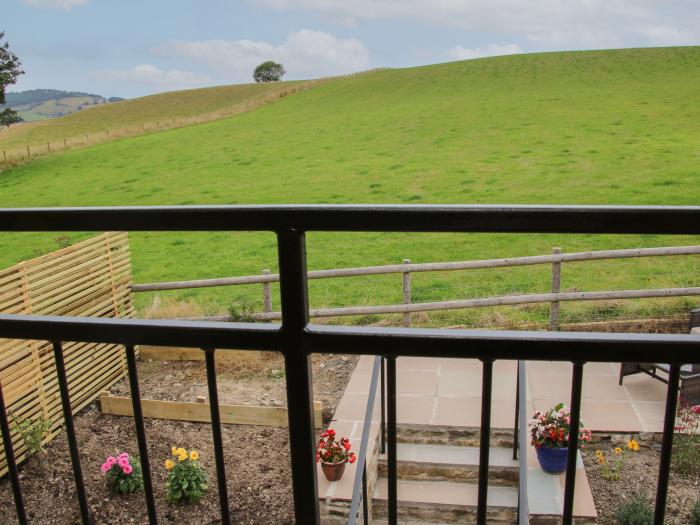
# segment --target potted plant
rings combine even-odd
[[[539,463],[543,470],[549,473],[556,474],[566,471],[571,416],[568,407],[563,403],[559,403],[544,413],[537,411],[530,422],[531,444],[535,447]],[[583,424],[581,421],[579,433],[579,447],[591,439],[591,432],[583,428]]]
[[[319,441],[316,453],[316,461],[321,463],[322,470],[326,478],[330,481],[336,481],[340,480],[344,472],[346,463],[353,463],[357,460],[355,453],[351,452],[351,445],[348,439],[344,437],[336,441],[336,432],[332,429],[328,429],[321,433],[321,437]]]

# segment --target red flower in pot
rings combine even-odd
[[[336,441],[336,432],[332,429],[328,429],[321,433],[321,435],[316,453],[316,461],[321,463],[322,470],[324,474],[329,481],[336,481],[340,480],[344,472],[346,463],[354,463],[356,460],[356,454],[350,451],[352,447],[348,439],[344,437]]]

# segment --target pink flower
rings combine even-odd
[[[123,473],[127,475],[131,474],[133,470],[132,466],[130,464],[126,463],[126,464],[122,466]]]
[[[128,462],[129,457],[128,453],[120,453],[118,457],[119,460],[127,460]]]
[[[111,466],[109,463],[104,463],[101,465],[101,469],[103,473],[107,473],[111,468],[112,464]]]
[[[694,414],[696,414],[700,415],[700,405],[696,405],[691,408],[691,409]]]
[[[109,456],[106,462],[111,466],[117,463],[117,459],[112,456]]]

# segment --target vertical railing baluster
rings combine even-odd
[[[57,377],[61,399],[67,437],[73,470],[82,523],[87,525],[92,523],[89,510],[76,438],[73,417],[62,346],[60,342],[53,342],[53,347]]]
[[[527,420],[527,390],[526,367],[526,361],[518,360],[519,395],[520,399],[519,414],[519,463],[518,500],[518,525],[529,525],[530,522],[529,517],[528,482],[527,477],[528,473],[527,458],[528,435]]]
[[[516,377],[516,387],[515,410],[514,422],[513,441],[513,449],[512,460],[518,460],[519,438],[519,419],[520,397],[520,363],[518,360],[517,364]]]
[[[396,356],[387,356],[387,438],[387,465],[388,525],[397,525],[398,516],[397,477],[397,416],[396,393]]]
[[[126,354],[131,395],[137,440],[143,476],[145,496],[150,525],[157,525],[157,516],[153,491],[150,464],[148,454],[145,430],[142,411],[141,402],[136,363],[135,350],[134,345],[126,345],[125,350]]]
[[[363,513],[363,525],[368,525],[369,523],[368,495],[367,478],[367,464],[365,459],[363,467],[362,480],[362,491]]]
[[[680,364],[674,364],[670,366],[665,411],[661,452],[657,485],[654,519],[654,525],[663,525],[664,520],[668,487],[670,472],[673,438],[676,416],[680,371]]]
[[[380,376],[380,400],[381,404],[380,413],[380,453],[382,454],[386,453],[386,402],[385,395],[386,391],[385,386],[385,359],[382,355],[381,359]]]
[[[7,417],[7,413],[3,395],[2,384],[0,384],[0,431],[4,447],[6,462],[10,477],[17,516],[20,525],[25,525],[28,523],[26,513],[24,506],[24,501],[20,485],[18,472],[13,449],[11,434]]]
[[[477,524],[482,525],[486,524],[487,510],[490,441],[491,423],[491,406],[492,388],[493,360],[483,358],[481,420],[478,483],[477,514]]]
[[[212,431],[216,465],[218,489],[222,523],[225,525],[230,525],[230,516],[225,468],[225,461],[222,436],[218,395],[215,356],[215,348],[204,348],[208,390],[210,401],[210,410]]]
[[[278,232],[278,250],[280,274],[280,291],[282,318],[282,350],[285,361],[285,375],[287,383],[287,401],[289,409],[289,428],[293,491],[296,523],[314,525],[318,525],[320,521],[318,501],[318,485],[315,458],[315,447],[316,441],[314,428],[312,375],[310,357],[303,344],[304,329],[308,323],[308,298],[305,239],[304,232],[291,229]]]
[[[570,414],[570,427],[569,432],[567,458],[562,525],[571,525],[573,522],[574,493],[577,463],[581,406],[583,372],[584,362],[574,362],[573,366],[572,389],[571,393]]]

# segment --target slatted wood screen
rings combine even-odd
[[[10,268],[0,271],[0,313],[109,317],[133,317],[134,313],[130,289],[132,277],[127,233],[109,232],[38,258],[22,262]],[[0,381],[8,411],[18,420],[34,420],[41,415],[52,422],[47,441],[56,435],[63,423],[60,395],[56,376],[52,345],[48,342],[0,339]],[[64,346],[65,361],[73,412],[79,411],[125,375],[127,367],[123,348],[116,345],[66,342]],[[18,459],[24,459],[26,450],[19,434],[13,433],[13,442]],[[0,476],[7,472],[4,447],[0,452]]]

